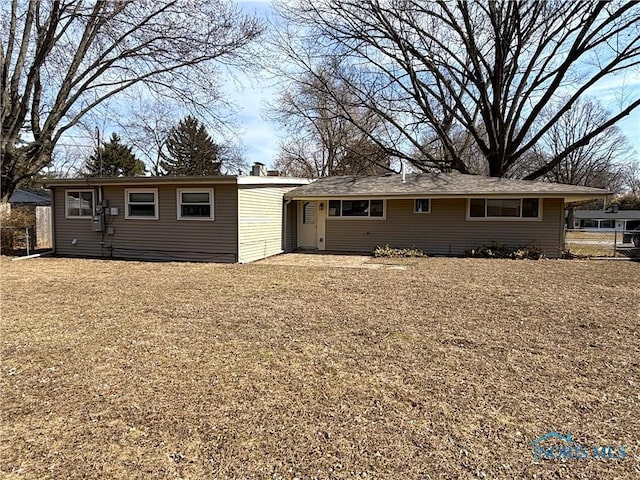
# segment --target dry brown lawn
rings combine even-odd
[[[428,259],[403,262],[404,269],[260,264],[223,266],[210,264],[121,262],[45,258],[15,262],[2,258],[2,326],[0,478],[9,479],[176,478],[191,479],[277,479],[632,478],[640,478],[640,267],[630,262]],[[621,460],[533,461],[532,439],[551,431],[570,432],[581,445],[623,445],[629,456]]]
[[[572,231],[566,231],[565,247],[571,254],[588,257],[627,257],[638,258],[638,251],[630,242],[623,243],[624,237],[622,232]]]

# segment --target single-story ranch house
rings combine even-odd
[[[549,258],[560,257],[564,243],[564,203],[608,196],[608,191],[593,188],[450,173],[350,177],[329,177],[316,180],[262,176],[93,178],[48,180],[45,184],[53,190],[55,253],[67,256],[227,262],[249,262],[283,252],[299,250],[371,253],[378,244],[401,248],[415,247],[433,255],[463,255],[465,251],[497,241],[511,247],[536,246]]]
[[[604,232],[617,230],[622,231],[632,230],[640,226],[640,210],[620,210],[614,211],[592,210],[574,210],[574,223],[573,228],[588,231],[599,231]]]

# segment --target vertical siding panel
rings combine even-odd
[[[385,220],[364,220],[326,219],[326,241],[328,250],[362,252],[371,253],[377,245],[389,245],[399,248],[417,247],[432,255],[463,255],[466,250],[479,247],[498,241],[512,248],[528,245],[540,248],[547,257],[556,258],[562,253],[562,236],[560,227],[564,206],[562,198],[543,199],[543,221],[466,221],[466,199],[457,199],[432,199],[431,214],[413,214],[413,200],[387,200],[387,216]]]
[[[283,220],[284,194],[295,187],[268,187],[245,185],[238,188],[239,243],[239,262],[249,262],[284,252],[284,245],[283,237],[284,229]],[[287,235],[291,229],[288,227]]]

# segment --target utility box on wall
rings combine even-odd
[[[93,231],[96,232],[103,232],[105,224],[104,220],[104,216],[103,214],[93,215],[92,221]]]

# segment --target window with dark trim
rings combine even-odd
[[[328,217],[350,217],[373,218],[384,218],[384,209],[385,207],[384,200],[374,199],[359,199],[355,200],[329,200],[328,205],[329,203]]]
[[[505,199],[495,198],[469,198],[467,215],[469,219],[541,219],[541,200],[538,198],[509,198]]]
[[[430,213],[430,199],[426,198],[427,199],[424,198],[420,199],[415,199],[414,204],[414,213]]]
[[[603,229],[604,228],[612,229],[615,228],[615,220],[609,219],[605,220],[600,220],[599,227],[599,228]]]

